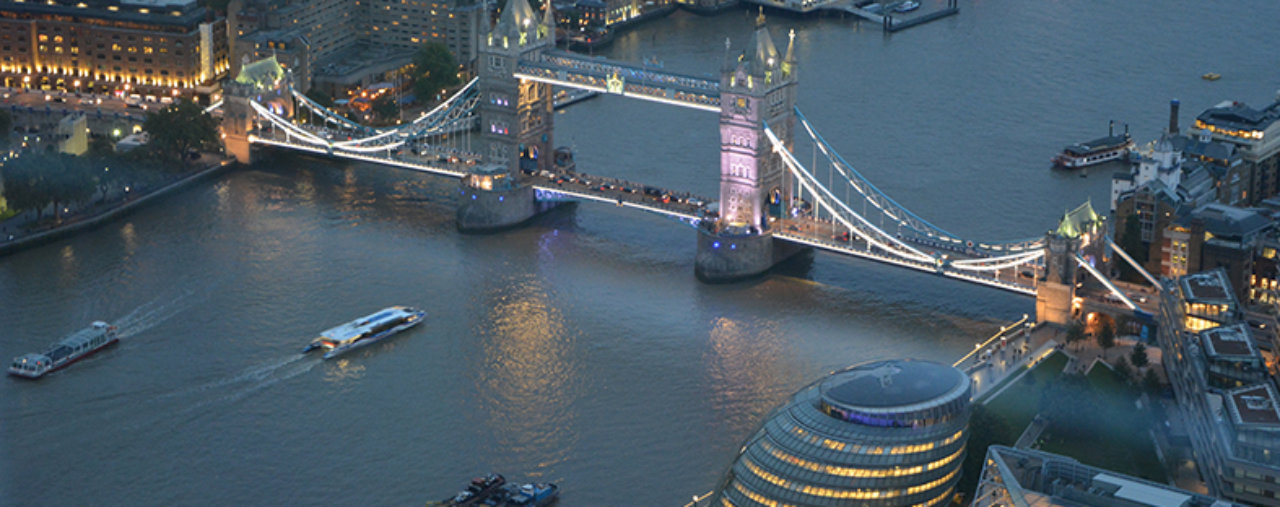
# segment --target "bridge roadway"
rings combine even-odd
[[[1034,297],[1036,293],[1036,286],[1041,270],[1037,267],[1033,273],[1023,273],[1027,268],[1011,268],[995,271],[985,275],[953,269],[944,264],[911,260],[888,254],[855,236],[846,241],[843,236],[844,226],[806,216],[800,216],[774,222],[773,237],[807,245],[834,253],[853,256],[984,285]],[[949,251],[947,261],[974,258]],[[923,250],[928,251],[934,246],[915,244]]]
[[[581,199],[637,209],[671,217],[695,226],[707,226],[701,221],[710,214],[706,208],[712,199],[688,193],[659,188],[625,180],[570,171],[562,172],[543,171],[535,174],[519,174],[520,182],[532,185],[539,201],[574,200]],[[1039,270],[1026,274],[1026,268],[1011,268],[983,274],[959,270],[949,267],[946,262],[924,262],[891,255],[855,237],[846,241],[841,235],[845,229],[830,222],[805,216],[774,221],[773,232],[775,238],[811,246],[842,255],[848,255],[963,280],[1034,297]],[[467,173],[469,164],[442,162],[440,155],[418,155],[403,149],[363,153],[347,151],[335,146],[325,147],[293,141],[288,133],[277,129],[254,132],[251,142],[346,159],[357,160],[462,179]],[[949,252],[944,259],[959,260],[973,257],[957,252]],[[914,244],[925,252],[937,253],[938,245]]]
[[[569,171],[565,172],[546,172],[542,174],[520,174],[520,182],[530,184],[538,193],[538,200],[589,200],[661,214],[693,223],[706,216],[705,205],[713,200],[686,192],[670,190],[625,180]],[[335,146],[330,149],[312,144],[292,141],[280,130],[256,131],[251,139],[252,143],[279,147],[333,157],[363,161],[460,179],[466,175],[471,164],[443,162],[439,154],[419,155],[403,149],[362,153],[347,151]]]

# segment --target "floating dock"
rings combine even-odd
[[[889,11],[895,3],[884,4],[881,12],[875,12],[856,6],[854,2],[837,1],[823,6],[823,10],[846,13],[851,14],[858,17],[881,25],[886,33],[892,33],[954,15],[959,13],[957,0],[948,0],[946,7],[936,11],[904,18],[895,18]]]

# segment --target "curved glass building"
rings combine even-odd
[[[746,442],[714,497],[714,506],[886,506],[941,505],[949,502],[958,481],[968,435],[970,380],[961,370],[933,362],[913,360],[889,360],[860,364],[838,371],[800,390],[787,404],[775,410]]]

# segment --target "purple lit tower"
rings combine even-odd
[[[773,240],[770,227],[774,219],[783,217],[790,206],[792,195],[791,179],[779,155],[773,153],[773,145],[764,133],[766,124],[789,150],[792,146],[797,82],[794,54],[794,32],[789,35],[786,55],[780,54],[774,45],[762,13],[758,18],[752,40],[739,56],[728,55],[721,76],[720,142],[721,146],[720,217],[713,227],[700,229],[696,274],[705,281],[714,282],[732,281],[761,274],[777,263],[804,249],[795,245]]]

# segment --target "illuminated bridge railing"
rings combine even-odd
[[[710,79],[656,71],[652,69],[623,65],[561,52],[549,52],[536,61],[522,61],[518,64],[516,77],[562,86],[592,90],[604,93],[610,93],[713,112],[720,111],[719,82]]]

